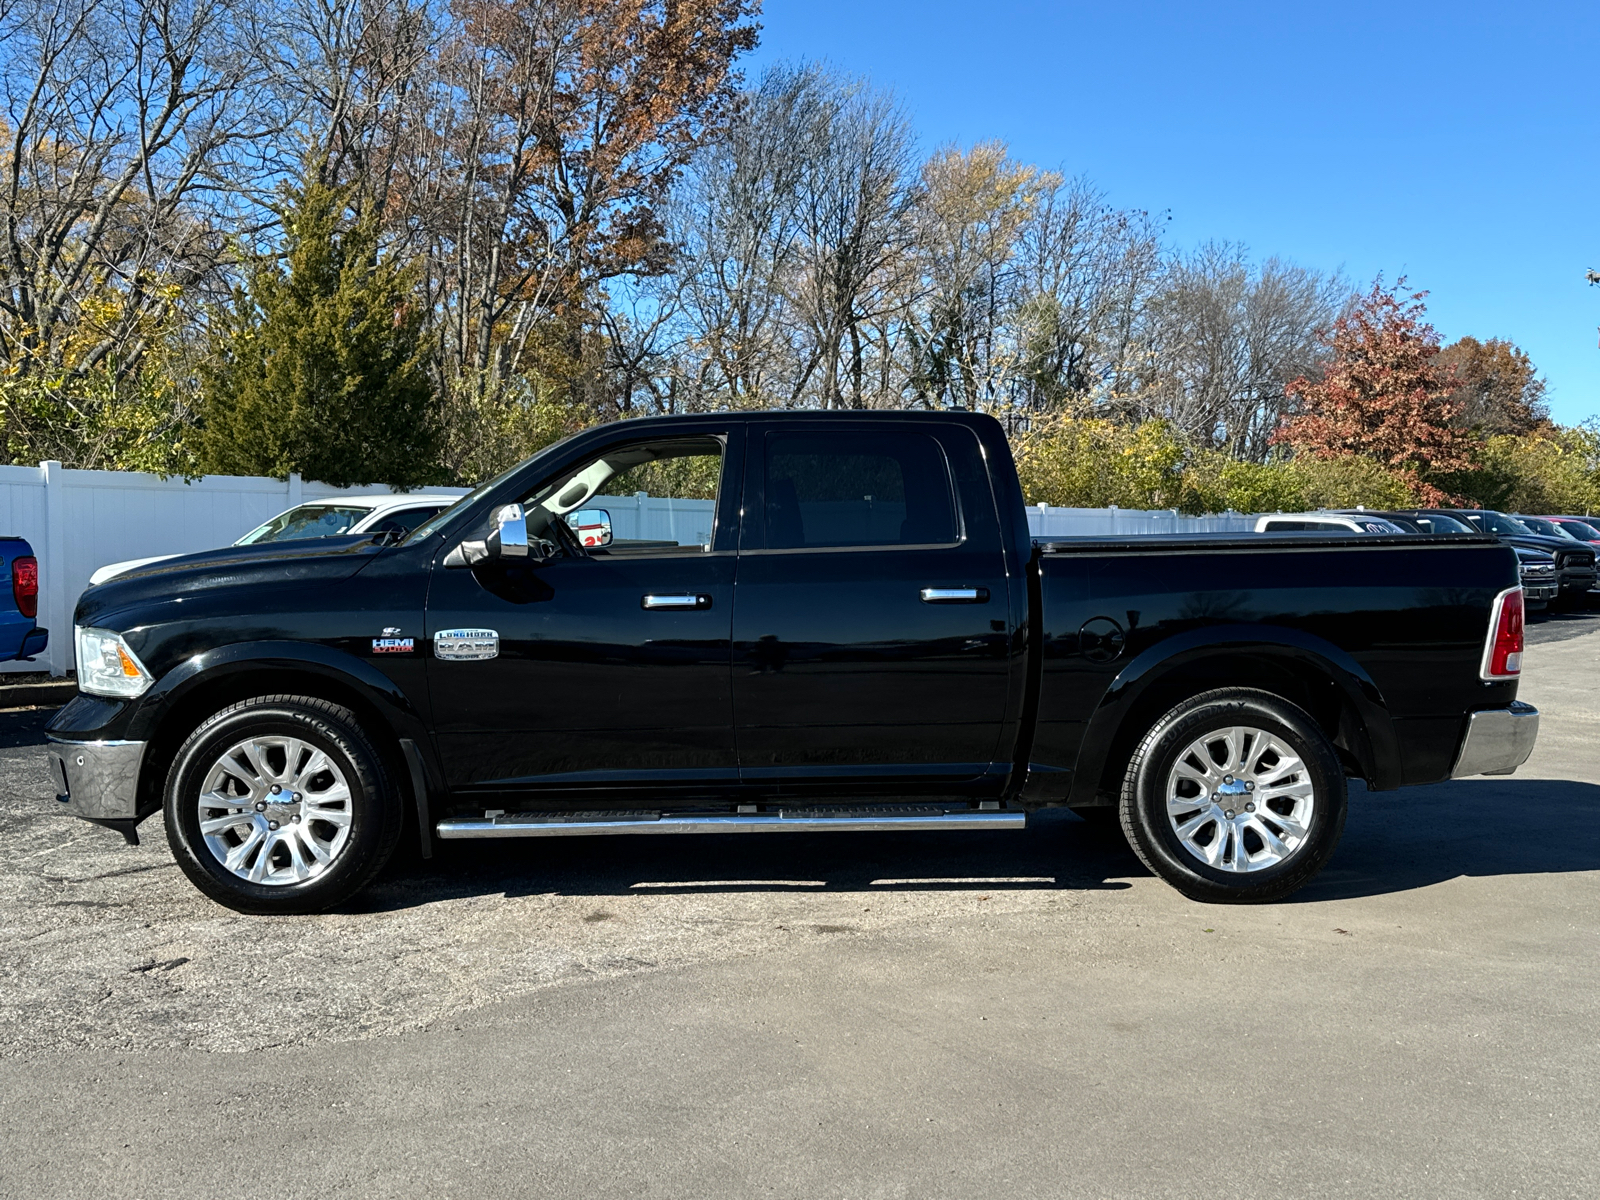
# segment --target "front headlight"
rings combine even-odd
[[[89,628],[76,628],[77,676],[80,692],[120,698],[137,697],[147,690],[154,679],[119,634],[108,630]]]

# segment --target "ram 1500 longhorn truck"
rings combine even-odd
[[[175,859],[197,887],[225,905],[259,914],[323,910],[371,882],[409,827],[426,855],[442,840],[607,834],[1020,829],[1040,807],[1113,812],[1144,863],[1188,896],[1213,902],[1274,900],[1311,880],[1333,851],[1345,819],[1348,776],[1379,790],[1517,768],[1531,752],[1539,715],[1516,699],[1524,615],[1514,552],[1484,535],[1270,535],[1036,541],[1001,425],[977,414],[727,413],[627,421],[575,434],[491,481],[409,534],[232,548],[157,562],[88,589],[75,610],[79,693],[48,725],[64,807],[135,840],[137,823],[160,809]],[[595,496],[653,491],[699,511],[687,539],[611,540]]]

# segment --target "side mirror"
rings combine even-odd
[[[529,553],[529,544],[525,517],[522,507],[516,503],[501,507],[496,514],[496,527],[486,539],[491,556],[502,557],[527,557]]]
[[[530,550],[525,515],[520,504],[510,504],[500,508],[495,515],[495,527],[484,540],[466,540],[450,551],[442,563],[446,568],[464,568],[495,558],[529,558]],[[541,542],[541,557],[543,557],[545,544]]]
[[[576,535],[583,546],[587,549],[607,546],[613,541],[613,535],[609,511],[602,509],[585,509],[568,514],[565,519]]]

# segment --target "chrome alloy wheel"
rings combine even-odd
[[[293,885],[319,875],[339,856],[349,839],[352,814],[352,793],[343,772],[318,748],[291,736],[260,736],[241,741],[223,754],[209,770],[197,802],[200,830],[208,849],[220,864],[243,881],[271,886]]]
[[[1244,874],[1280,864],[1298,852],[1306,843],[1315,804],[1315,789],[1302,756],[1283,737],[1254,728],[1238,726],[1219,729],[1199,737],[1180,753],[1169,773],[1166,791],[1166,812],[1179,842],[1190,855],[1214,869]]]

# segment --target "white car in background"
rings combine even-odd
[[[1255,532],[1320,532],[1374,534],[1399,534],[1407,531],[1392,522],[1376,516],[1319,511],[1300,513],[1277,513],[1258,516],[1255,526]]]
[[[232,544],[238,546],[340,535],[382,533],[408,533],[421,523],[454,504],[461,497],[453,495],[408,494],[349,497],[305,502],[281,513],[240,537]],[[174,554],[129,560],[100,567],[90,576],[89,585],[95,586],[119,575],[149,564],[178,556]]]

